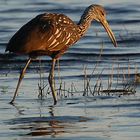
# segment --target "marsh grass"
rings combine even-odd
[[[102,74],[103,70],[102,70],[94,84],[93,88],[91,88],[92,83],[89,83],[89,81],[86,76],[86,78],[84,84],[84,86],[86,82],[86,86],[85,86],[83,95],[86,96],[90,95],[89,94],[94,96],[101,95],[111,96],[118,95],[116,96],[129,95],[134,95],[136,92],[136,85],[137,85],[136,83],[131,81],[127,74],[125,73],[123,73],[121,77],[118,72],[117,76],[117,80],[115,77],[114,79],[114,66],[112,66],[111,72],[109,76],[108,75],[108,80],[106,81],[107,85],[108,86],[104,86],[104,81],[102,79]],[[120,81],[122,81],[121,83],[120,85]],[[125,76],[127,75],[127,77]]]
[[[103,46],[104,48],[103,41],[102,43],[100,53],[97,59],[97,63],[95,64],[90,74],[88,71],[88,66],[84,66],[83,69],[83,89],[78,90],[76,87],[76,84],[73,82],[70,84],[62,80],[60,73],[60,68],[59,59],[57,64],[58,72],[58,80],[56,81],[60,81],[55,85],[57,85],[56,88],[57,94],[59,98],[69,98],[80,94],[82,96],[117,96],[130,95],[134,95],[136,92],[136,83],[131,81],[130,74],[131,74],[131,70],[130,65],[132,65],[128,59],[128,66],[127,64],[128,70],[120,68],[119,62],[118,60],[118,65],[116,69],[115,65],[117,62],[117,60],[113,60],[113,63],[110,69],[107,80],[103,80],[103,76],[104,70],[107,68],[104,68],[100,71],[98,71],[98,74],[96,73],[98,68],[99,67],[99,63],[101,59],[101,57],[103,50]],[[49,84],[46,84],[44,81],[44,76],[41,69],[41,60],[40,63],[40,76],[38,86],[38,93],[39,93],[38,97],[42,98],[51,93],[49,86]],[[136,65],[135,68],[135,72],[137,75],[138,71]],[[94,76],[96,74],[96,79]],[[116,71],[117,73],[117,74],[115,73]]]

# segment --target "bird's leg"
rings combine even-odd
[[[53,59],[52,61],[52,65],[50,71],[48,79],[51,89],[54,101],[54,106],[57,102],[57,95],[55,89],[55,85],[54,72],[55,65],[56,59]]]
[[[29,64],[30,64],[31,60],[31,58],[29,58],[25,66],[20,75],[16,89],[12,100],[11,100],[10,104],[14,104],[13,103],[17,95],[17,92],[19,88],[21,82],[24,77],[24,75]]]

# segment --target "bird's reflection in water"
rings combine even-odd
[[[73,133],[74,132],[77,130],[82,129],[83,131],[83,127],[85,127],[85,125],[83,126],[79,126],[78,123],[90,121],[95,119],[82,116],[76,116],[70,115],[58,116],[55,111],[57,109],[55,106],[51,106],[47,107],[43,104],[40,104],[38,110],[34,112],[34,108],[31,108],[31,110],[29,114],[27,113],[29,111],[28,108],[26,113],[26,111],[25,107],[19,106],[16,104],[13,105],[17,111],[15,118],[8,120],[8,125],[12,125],[11,126],[10,130],[14,130],[17,135],[22,136],[46,136],[54,138],[54,137],[58,137]],[[43,110],[46,109],[45,111]],[[37,117],[36,115],[37,113]],[[26,116],[27,114],[27,118]]]
[[[65,132],[64,129],[66,126],[67,125],[62,124],[65,122],[60,122],[62,121],[56,119],[53,111],[53,107],[52,105],[49,109],[51,110],[49,112],[50,116],[47,120],[47,117],[45,122],[43,117],[42,116],[42,121],[40,120],[41,121],[36,121],[35,124],[31,130],[31,132],[26,135],[36,136],[51,135],[49,136],[55,137],[55,136]]]
[[[39,136],[48,135],[52,137],[56,137],[54,136],[67,132],[63,129],[68,126],[62,119],[62,117],[59,118],[58,115],[56,118],[55,116],[53,108],[55,108],[52,106],[48,107],[49,111],[48,110],[49,114],[46,118],[42,114],[41,106],[39,109],[39,117],[30,117],[22,118],[21,116],[25,115],[23,109],[15,104],[13,104],[13,105],[17,111],[16,116],[17,118],[11,120],[8,122],[12,123],[12,130],[25,130],[25,132],[26,134],[22,134],[22,136],[28,135],[33,136]],[[30,131],[28,134],[28,130]],[[27,129],[27,133],[26,132]]]

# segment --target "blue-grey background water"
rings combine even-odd
[[[139,82],[135,87],[133,83],[135,80],[135,74],[140,72],[140,13],[140,1],[138,0],[133,1],[127,0],[115,0],[111,1],[95,0],[62,0],[58,1],[52,0],[0,0],[0,140],[9,140],[36,139],[40,140],[49,139],[63,139],[74,140],[78,138],[84,140],[116,140],[120,139],[127,140],[138,140],[140,137],[140,101]],[[92,22],[91,26],[85,36],[73,46],[68,51],[60,60],[60,76],[66,88],[71,90],[70,95],[66,95],[59,97],[59,101],[56,106],[52,106],[52,98],[50,94],[42,100],[38,98],[38,85],[40,77],[39,73],[40,69],[44,79],[44,84],[47,85],[47,78],[50,66],[50,58],[46,56],[39,58],[43,61],[34,61],[29,67],[19,91],[19,95],[16,100],[16,104],[13,106],[8,103],[12,97],[16,86],[20,71],[25,64],[27,56],[18,56],[5,54],[5,47],[12,35],[23,25],[38,14],[46,12],[64,13],[71,18],[74,22],[78,22],[85,8],[93,3],[100,4],[104,6],[107,12],[107,18],[118,42],[118,48],[114,48],[103,28],[98,22]],[[90,84],[92,91],[97,80],[102,81],[103,89],[107,89],[109,80],[112,80],[112,88],[117,87],[122,89],[127,85],[135,89],[136,93],[132,95],[104,94],[96,95],[89,94],[83,97],[84,81],[86,75],[92,77]],[[59,73],[56,66],[56,85],[59,89]],[[43,91],[47,92],[47,87]],[[71,94],[72,90],[76,92]]]

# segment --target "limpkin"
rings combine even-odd
[[[113,43],[116,48],[117,44],[117,43],[114,35],[106,19],[106,13],[103,7],[99,5],[92,4],[87,8],[85,10],[78,24],[74,23],[70,18],[63,14],[53,13],[45,13],[38,15],[23,26],[16,32],[10,40],[7,46],[6,51],[7,51],[21,55],[25,54],[29,54],[29,58],[27,62],[20,75],[14,95],[10,103],[13,103],[15,99],[21,82],[24,76],[26,70],[31,61],[32,60],[36,58],[38,56],[47,55],[51,57],[52,59],[52,64],[48,78],[55,105],[57,102],[57,97],[55,89],[54,72],[54,71],[56,60],[60,58],[60,56],[64,54],[68,48],[79,40],[86,32],[92,21],[95,20],[101,23],[105,29]]]

